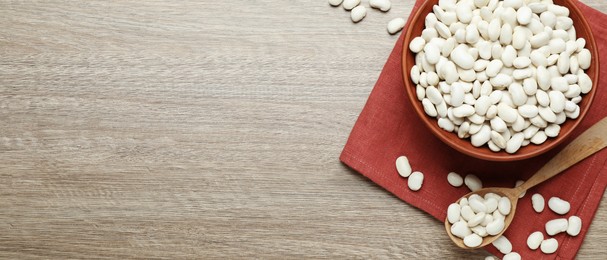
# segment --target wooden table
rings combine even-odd
[[[470,258],[481,259],[488,254],[482,250],[470,252],[457,249],[447,238],[439,221],[399,200],[338,162],[338,157],[352,127],[367,98],[397,37],[386,34],[386,23],[393,18],[410,14],[413,0],[394,0],[392,10],[386,14],[371,9],[363,22],[353,25],[346,10],[331,7],[324,1],[233,0],[229,1],[0,1],[0,258],[291,258]],[[607,255],[607,200],[603,201],[578,258],[597,259]],[[600,0],[583,1],[607,13],[607,2]]]

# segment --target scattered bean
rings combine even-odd
[[[395,18],[388,23],[387,29],[390,34],[395,34],[403,29],[403,28],[405,24],[405,20],[402,18]]]
[[[558,218],[560,219],[556,219],[548,221],[545,225],[546,233],[551,236],[553,236],[559,233],[567,231],[568,227],[568,220],[564,218]]]
[[[391,7],[391,3],[390,0],[369,0],[369,3],[370,7],[378,9],[384,12],[385,12],[389,11]]]
[[[539,231],[536,231],[529,235],[528,239],[527,240],[527,244],[530,249],[535,250],[540,247],[541,244],[544,238],[543,233]]]
[[[543,253],[547,254],[551,254],[555,252],[558,248],[558,241],[554,238],[548,238],[550,239],[543,240],[541,243],[540,248]]]
[[[407,157],[405,156],[401,156],[396,159],[396,167],[397,171],[401,176],[406,178],[410,176],[412,172],[412,169],[409,162]]]
[[[512,245],[510,241],[505,236],[501,236],[495,240],[492,244],[493,245],[503,254],[508,254],[512,252]]]
[[[342,4],[343,8],[346,10],[351,10],[360,4],[361,1],[359,0],[344,0]]]
[[[338,6],[344,1],[342,0],[330,0],[328,1],[331,6]]]
[[[545,206],[545,201],[542,195],[537,193],[533,195],[532,194],[531,201],[532,199],[532,204],[534,211],[538,212],[536,213],[541,213],[543,210]]]
[[[462,186],[464,181],[462,177],[458,174],[454,172],[450,172],[447,176],[448,183],[455,187],[459,187]]]
[[[558,214],[563,215],[569,212],[570,208],[570,203],[557,197],[553,197],[549,199],[548,204],[549,208],[554,212]]]
[[[360,21],[365,17],[367,12],[365,7],[363,6],[355,6],[351,11],[351,17],[352,21],[356,23]]]
[[[570,236],[576,236],[580,233],[582,225],[582,219],[577,216],[570,216],[568,220],[568,227],[566,231]]]
[[[521,260],[521,255],[516,252],[513,252],[509,253],[505,255],[504,256],[503,260]]]
[[[482,181],[476,176],[472,174],[469,174],[465,176],[464,182],[467,187],[472,191],[476,191],[482,188]]]
[[[417,191],[421,189],[423,183],[424,177],[424,176],[421,172],[417,171],[414,171],[408,178],[408,187],[413,191]]]

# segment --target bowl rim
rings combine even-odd
[[[403,81],[409,101],[420,119],[426,127],[439,139],[454,149],[462,153],[472,157],[489,161],[504,162],[518,161],[538,156],[547,152],[560,145],[564,142],[570,139],[572,133],[580,124],[592,106],[595,97],[600,71],[599,58],[597,46],[592,29],[584,15],[575,3],[568,0],[561,0],[569,3],[570,15],[574,13],[578,16],[581,24],[577,25],[588,29],[588,36],[586,37],[586,49],[590,49],[592,57],[591,65],[596,71],[592,78],[592,90],[582,97],[587,100],[588,104],[586,109],[580,111],[580,115],[575,119],[568,118],[566,122],[571,120],[572,126],[565,132],[561,131],[556,138],[552,138],[550,143],[537,146],[538,148],[526,153],[517,153],[511,154],[507,153],[503,150],[499,152],[484,153],[479,151],[486,149],[490,149],[485,145],[478,147],[466,148],[459,145],[455,140],[460,139],[455,132],[448,132],[438,127],[436,118],[428,116],[423,109],[421,103],[417,98],[415,91],[415,86],[411,81],[410,76],[410,72],[406,70],[408,64],[407,59],[407,54],[412,54],[408,48],[410,41],[414,38],[412,22],[420,21],[421,16],[427,14],[423,12],[427,5],[432,5],[439,0],[425,0],[415,11],[412,18],[407,24],[402,45],[401,66],[401,73],[403,73]],[[587,48],[589,44],[592,48]]]

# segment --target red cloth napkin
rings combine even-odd
[[[513,187],[517,180],[526,180],[552,157],[562,146],[548,154],[519,162],[501,163],[479,160],[460,153],[443,143],[430,133],[415,114],[406,96],[401,69],[401,59],[403,38],[401,34],[369,98],[353,129],[340,157],[341,161],[406,202],[430,214],[442,222],[446,217],[447,206],[469,191],[465,186],[455,188],[448,184],[446,176],[451,170],[463,175],[470,173],[476,174],[483,182],[485,186]],[[573,259],[581,245],[607,185],[607,149],[596,154],[550,180],[528,191],[524,198],[519,201],[515,219],[505,235],[513,245],[513,251],[517,252],[525,259]],[[547,239],[544,224],[549,220],[560,217],[547,208],[540,214],[533,211],[530,198],[533,193],[541,193],[548,202],[549,197],[557,196],[571,203],[571,210],[565,217],[576,215],[583,220],[582,232],[576,238],[563,233],[554,236],[559,242],[558,251],[553,254],[547,255],[538,250],[532,251],[526,246],[526,240],[529,234],[535,231],[542,231]],[[607,16],[583,4],[578,2],[579,7],[585,15],[593,30],[602,60],[607,62],[607,20]],[[405,179],[399,176],[395,168],[395,159],[403,154],[408,157],[413,169],[423,172],[425,176],[423,187],[420,191],[414,192],[409,190]],[[569,140],[571,140],[597,121],[606,116],[607,90],[599,89],[595,98],[592,109],[586,116],[578,129]],[[607,76],[600,77],[599,88],[607,86]],[[492,246],[487,246],[487,250],[497,255],[502,255]],[[601,67],[600,75],[607,75],[607,65]],[[418,0],[413,10],[417,9],[424,0]]]

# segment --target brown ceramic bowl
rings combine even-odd
[[[415,54],[409,50],[408,46],[411,40],[420,35],[425,26],[425,18],[427,14],[431,12],[434,5],[438,4],[438,0],[426,0],[414,14],[410,24],[405,32],[404,38],[402,64],[405,88],[409,99],[414,108],[415,113],[420,117],[427,128],[442,141],[457,150],[472,157],[493,161],[514,161],[526,159],[542,154],[557,146],[569,137],[572,132],[579,124],[590,108],[596,92],[599,70],[598,51],[594,37],[586,20],[572,0],[554,0],[554,3],[569,8],[570,12],[570,17],[573,21],[578,37],[583,37],[587,40],[586,48],[590,50],[592,57],[592,62],[590,68],[585,72],[589,75],[593,82],[592,90],[584,96],[580,105],[580,117],[574,120],[569,119],[561,125],[561,130],[559,135],[555,138],[550,138],[544,143],[540,145],[530,144],[520,149],[515,154],[510,154],[503,151],[497,153],[490,150],[486,145],[481,147],[474,147],[471,143],[469,139],[460,139],[457,134],[445,131],[439,128],[437,124],[437,119],[426,115],[424,111],[421,103],[416,96],[415,84],[410,80],[410,71],[415,62]]]

